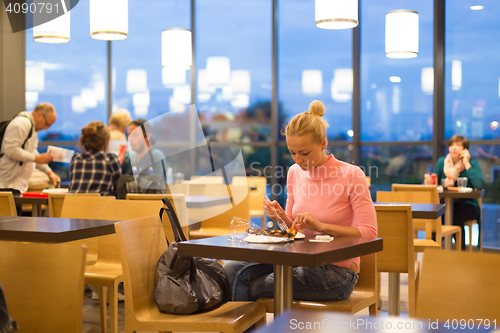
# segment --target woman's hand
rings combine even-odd
[[[432,176],[428,174],[425,174],[424,177],[424,184],[427,185],[431,185],[433,183]]]
[[[309,213],[305,212],[307,213],[301,213],[297,214],[296,218],[292,225],[292,227],[294,227],[298,230],[305,228],[316,231],[323,232],[323,230],[324,224],[316,219]]]
[[[468,149],[463,149],[461,153],[460,154],[460,158],[462,159],[464,166],[468,169],[470,166],[470,159],[471,157],[469,152]]]
[[[266,215],[272,220],[277,220],[278,218],[285,219],[286,214],[282,207],[280,205],[276,200],[272,201],[273,202],[266,200],[264,202]]]

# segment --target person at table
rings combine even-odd
[[[150,172],[163,177],[163,170],[160,161],[165,159],[165,155],[158,149],[150,146],[155,143],[152,137],[153,128],[145,119],[138,119],[131,122],[128,129],[129,143],[132,152],[127,152],[124,161],[121,166],[122,174],[139,174],[145,171]],[[152,156],[153,162],[151,159]]]
[[[110,136],[110,132],[108,127],[100,121],[93,121],[82,129],[82,134],[79,139],[80,145],[84,147],[85,152],[74,154],[70,164],[69,180],[70,178],[69,193],[99,193],[104,196],[112,196],[115,192],[115,184],[117,180],[121,175],[120,164],[117,155],[107,152]]]
[[[38,132],[42,130],[48,130],[57,119],[57,115],[54,106],[49,103],[41,103],[34,108],[31,112],[24,111],[20,113],[12,120],[8,124],[5,130],[2,142],[0,154],[0,191],[7,191],[16,194],[27,191],[30,177],[35,168],[47,174],[51,183],[55,185],[61,179],[51,169],[47,164],[53,160],[53,157],[46,153],[40,154],[37,149],[38,145]],[[21,212],[21,204],[17,206],[18,216]]]
[[[479,163],[475,159],[471,159],[469,151],[469,143],[468,139],[460,135],[455,135],[450,138],[448,143],[449,153],[444,157],[439,158],[434,168],[433,173],[437,174],[437,178],[441,181],[444,177],[447,185],[456,185],[458,177],[467,177],[467,186],[476,189],[484,189],[485,183]],[[464,222],[471,220],[477,220],[480,224],[480,209],[477,199],[455,199],[453,205],[453,224],[461,226],[462,232],[462,249],[465,249],[465,235]],[[424,183],[428,185],[432,184],[432,180],[431,175],[425,174]]]
[[[288,171],[287,180],[287,196],[286,211],[275,201],[266,204],[265,210],[268,217],[274,220],[281,218],[288,226],[298,229],[309,229],[320,234],[326,234],[336,237],[347,236],[377,238],[377,225],[376,214],[367,184],[364,173],[359,167],[340,161],[325,151],[327,144],[326,129],[329,125],[322,118],[325,112],[325,106],[319,101],[313,101],[309,107],[309,112],[304,112],[295,116],[286,127],[285,134],[288,149],[295,163]],[[293,267],[293,290],[294,300],[327,301],[342,300],[348,298],[355,287],[360,269],[360,257],[317,267]],[[227,261],[224,266],[230,285],[232,299],[236,301],[255,300],[262,297],[271,298],[274,294],[274,280],[273,265],[233,261]]]

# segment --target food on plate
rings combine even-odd
[[[269,235],[277,237],[282,237],[293,238],[297,235],[297,231],[294,227],[285,231],[283,230],[269,229],[265,229],[265,230]],[[248,232],[250,234],[264,234],[263,230],[261,229],[249,229]]]

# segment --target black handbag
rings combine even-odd
[[[155,292],[155,298],[159,311],[172,314],[189,314],[210,309],[226,301],[229,293],[229,288],[227,278],[224,269],[217,260],[197,257],[181,256],[177,254],[177,243],[186,240],[178,219],[170,201],[166,197],[161,201],[167,206],[160,209],[160,220],[165,211],[170,220],[175,238],[175,242],[169,243],[168,249],[163,253],[158,262],[157,269],[159,278]]]

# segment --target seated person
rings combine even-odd
[[[266,215],[272,219],[282,218],[288,227],[299,229],[309,229],[321,234],[328,234],[336,237],[347,236],[377,238],[377,225],[376,214],[365,177],[364,172],[358,167],[338,160],[332,155],[327,155],[325,151],[327,144],[326,129],[328,125],[322,118],[325,112],[325,106],[320,101],[313,101],[309,107],[309,111],[296,115],[288,124],[285,131],[287,146],[295,163],[288,171],[287,180],[287,196],[286,213],[276,201],[265,203]],[[317,267],[293,267],[293,295],[295,300],[324,301],[344,300],[350,296],[356,284],[360,270],[360,257]],[[262,297],[272,298],[274,294],[274,280],[273,265],[234,261],[227,261],[224,265],[230,287],[231,299],[235,301],[254,301]]]
[[[449,153],[444,157],[439,158],[434,168],[433,173],[437,174],[438,179],[446,178],[446,184],[456,186],[457,177],[467,177],[467,186],[476,189],[484,189],[485,183],[479,163],[470,157],[469,150],[469,141],[464,137],[460,135],[454,135],[449,140]],[[477,199],[455,199],[453,206],[453,224],[462,227],[462,249],[465,249],[465,238],[464,221],[477,219],[480,224],[480,209]],[[427,185],[433,184],[431,176],[426,173],[424,183]]]
[[[110,140],[125,140],[127,139],[125,134],[127,130],[127,126],[129,125],[132,120],[131,116],[129,111],[124,109],[119,109],[113,112],[109,120]]]
[[[121,175],[121,171],[119,161],[117,156],[111,153],[106,153],[110,138],[110,132],[108,127],[100,121],[94,121],[82,129],[82,134],[80,137],[80,143],[85,149],[85,153],[76,153],[71,160],[69,176],[70,181],[69,190],[70,193],[100,193],[101,195],[112,196],[115,194],[115,184],[117,180]]]
[[[143,171],[150,172],[163,177],[163,169],[161,164],[161,160],[165,159],[165,155],[159,150],[150,146],[154,143],[152,136],[153,128],[145,119],[138,119],[131,122],[128,129],[129,143],[132,152],[128,151],[121,166],[122,174],[141,174]],[[144,127],[145,133],[143,132],[141,127]]]

